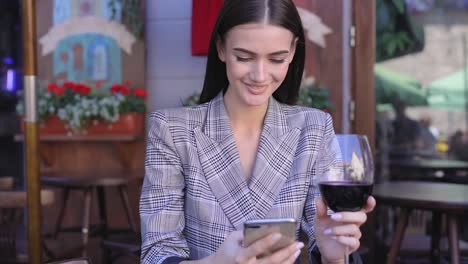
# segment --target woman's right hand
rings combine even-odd
[[[287,264],[294,263],[297,258],[300,254],[300,249],[305,245],[301,242],[296,242],[291,245],[276,251],[270,255],[260,258],[256,258],[269,250],[268,249],[281,239],[281,234],[277,233],[274,233],[258,240],[248,247],[242,247],[243,231],[234,231],[225,240],[215,254],[206,259],[208,264],[209,263],[244,264],[283,263]]]

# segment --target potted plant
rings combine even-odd
[[[300,105],[320,109],[329,112],[333,111],[333,105],[330,99],[329,90],[323,87],[319,87],[315,85],[315,81],[313,77],[309,77],[302,80],[299,96],[297,104]]]
[[[110,89],[106,89],[98,82],[92,85],[66,81],[60,84],[54,83],[46,85],[40,85],[38,92],[38,113],[41,131],[43,133],[95,134],[117,133],[128,134],[138,134],[143,132],[144,114],[146,110],[145,100],[147,96],[146,90],[141,88],[131,88],[129,83],[112,85]],[[17,106],[18,112],[21,116],[24,110],[23,100],[20,100]]]

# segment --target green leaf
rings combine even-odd
[[[404,0],[393,0],[393,3],[397,10],[400,14],[403,14],[405,10],[405,4]]]

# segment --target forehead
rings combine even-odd
[[[260,53],[265,53],[274,52],[280,50],[290,50],[293,39],[293,34],[288,29],[278,26],[262,23],[250,23],[236,26],[229,30],[225,39],[227,48],[241,48]]]

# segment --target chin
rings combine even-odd
[[[268,104],[270,95],[258,95],[254,96],[250,95],[245,99],[246,104],[250,106],[262,106],[266,104]]]

